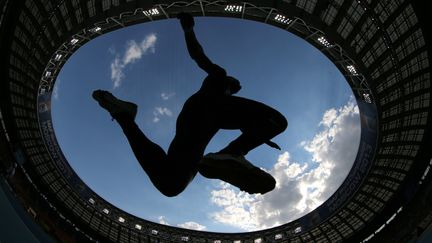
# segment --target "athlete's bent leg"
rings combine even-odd
[[[139,128],[135,122],[135,121],[127,117],[118,117],[116,120],[122,129],[136,158],[154,185],[160,192],[166,196],[171,197],[175,196],[182,192],[186,188],[190,181],[187,175],[190,174],[186,171],[174,167],[179,164],[169,160],[174,158],[169,158],[163,149],[158,145],[149,140]]]
[[[162,148],[147,138],[134,121],[136,113],[136,105],[132,103],[116,99],[110,92],[102,91],[94,91],[93,96],[103,108],[110,112],[111,116],[116,120],[122,129],[127,139],[136,158],[156,188],[164,195],[170,197],[175,196],[182,192],[190,182],[193,171],[189,171],[187,167],[177,168],[182,163],[177,163],[173,161],[176,158],[168,157]]]
[[[283,132],[288,127],[288,121],[280,112],[262,103],[240,97],[232,96],[227,96],[221,102],[223,105],[215,109],[214,112],[216,120],[220,125],[222,129],[239,129],[243,132],[238,138],[233,141],[226,147],[219,152],[223,153],[227,153],[239,155],[245,155],[250,151],[262,144],[267,142],[277,135]]]
[[[276,181],[271,175],[250,163],[244,157],[249,151],[264,143],[268,143],[272,138],[285,130],[288,124],[288,122],[282,114],[270,107],[261,103],[251,100],[233,96],[224,96],[209,100],[207,105],[209,118],[208,123],[219,129],[239,129],[243,132],[238,138],[233,141],[226,147],[217,153],[213,153],[207,154],[199,164],[199,172],[204,176],[208,178],[217,178],[236,186],[241,190],[251,193],[259,193],[264,194],[274,189],[276,185]]]

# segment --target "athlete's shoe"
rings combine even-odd
[[[256,193],[264,194],[274,189],[276,184],[275,180],[271,175],[257,167],[244,158],[244,156],[235,156],[230,154],[216,153],[208,153],[198,164],[198,170],[204,177],[212,179],[220,179],[239,188],[240,190],[245,191],[251,194]]]
[[[108,111],[111,115],[113,119],[114,119],[120,115],[126,115],[135,119],[137,112],[137,105],[133,103],[125,101],[118,99],[113,95],[110,92],[102,90],[97,90],[93,92],[92,97],[98,102],[100,106]]]

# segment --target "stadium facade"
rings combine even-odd
[[[149,0],[1,0],[0,5],[0,103],[0,152],[1,186],[21,217],[40,238],[48,237],[61,242],[107,241],[116,242],[295,242],[404,242],[420,240],[431,231],[432,213],[432,185],[431,181],[432,151],[431,66],[432,42],[430,22],[432,9],[428,0],[300,0],[244,1],[204,0],[187,1]],[[182,11],[198,16],[218,16],[247,19],[266,23],[295,34],[314,46],[330,59],[345,77],[352,89],[358,104],[361,118],[361,140],[353,168],[341,186],[326,202],[310,213],[289,223],[270,229],[246,233],[221,233],[187,230],[154,223],[127,213],[104,200],[89,188],[74,172],[63,155],[56,139],[51,120],[51,93],[60,70],[67,60],[80,46],[105,33],[135,24],[173,18]]]

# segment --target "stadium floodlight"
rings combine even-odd
[[[384,225],[380,226],[380,228],[378,228],[375,232],[375,234],[379,233],[381,230],[385,228],[386,224],[382,224]]]
[[[302,227],[297,227],[296,229],[295,227],[294,233],[297,234],[301,232],[302,231]]]
[[[73,38],[70,42],[73,46],[74,45],[77,43],[78,43],[79,40],[77,38]]]
[[[239,5],[227,5],[224,10],[224,11],[229,12],[238,12],[236,13],[242,12],[243,8],[243,6]]]
[[[160,14],[159,10],[156,8],[151,8],[153,9],[145,10],[144,9],[143,14],[148,17],[155,16]]]
[[[324,36],[322,36],[317,39],[323,46],[327,47],[327,48],[332,46]]]
[[[283,235],[281,234],[276,234],[274,238],[276,239],[274,240],[279,240],[283,238]]]
[[[285,24],[290,24],[292,21],[293,20],[283,15],[279,14],[277,14],[274,19],[275,21]]]
[[[119,222],[124,223],[125,221],[126,220],[122,217],[119,217],[118,220]]]
[[[429,172],[431,167],[428,165],[423,174],[422,178],[420,179],[424,180]]]
[[[142,230],[142,226],[138,224],[136,224],[135,227],[135,229],[140,230]]]
[[[254,243],[262,243],[262,238],[258,238],[254,240]]]
[[[106,209],[101,210],[106,214],[109,214],[109,210],[105,208]]]
[[[89,201],[91,204],[95,204],[95,200],[92,198],[90,198]]]
[[[102,28],[97,26],[98,27],[95,27],[91,29],[90,30],[90,31],[95,33],[101,31]]]
[[[372,98],[371,100],[370,94],[366,93],[363,93],[363,97],[366,102],[368,103],[372,103]]]
[[[52,73],[49,71],[48,70],[45,74],[46,79],[47,78],[50,77]]]
[[[181,242],[182,241],[186,242],[189,241],[189,237],[187,236],[182,236],[181,238]]]
[[[56,54],[55,59],[54,57],[55,61],[59,61],[63,56],[62,54]]]
[[[153,229],[152,231],[151,229],[151,234],[156,235],[158,234],[158,231]]]
[[[232,242],[234,243],[241,243],[241,240],[236,240],[234,241]]]
[[[371,235],[366,238],[363,242],[366,242],[372,239],[375,235],[373,232]]]
[[[386,222],[386,224],[388,224],[396,217],[397,213],[394,213]]]
[[[353,65],[349,65],[346,67],[351,74],[355,76],[359,75],[358,74],[354,66]]]
[[[214,240],[213,243],[221,243],[221,240]]]

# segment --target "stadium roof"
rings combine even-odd
[[[371,0],[319,0],[249,1],[197,0],[193,1],[145,0],[73,0],[67,1],[33,0],[19,1],[5,0],[0,8],[0,62],[0,76],[4,77],[0,83],[0,146],[2,166],[8,168],[17,164],[18,173],[8,178],[8,182],[26,205],[34,205],[26,191],[18,190],[29,183],[37,194],[40,201],[49,204],[47,222],[66,222],[76,231],[73,235],[90,240],[121,242],[278,242],[362,242],[378,240],[404,241],[416,230],[420,233],[432,222],[431,189],[432,185],[429,171],[432,164],[432,124],[430,67],[432,39],[428,21],[431,8],[427,1],[402,0],[387,1]],[[101,198],[81,181],[65,159],[57,142],[52,125],[50,109],[51,93],[60,70],[67,60],[80,46],[98,36],[134,24],[172,18],[183,11],[199,16],[219,16],[248,19],[262,22],[296,34],[317,48],[333,62],[345,77],[352,89],[359,107],[361,120],[361,140],[357,156],[352,169],[341,187],[322,205],[310,213],[294,221],[278,227],[256,232],[228,234],[188,230],[158,224],[130,215]]]

